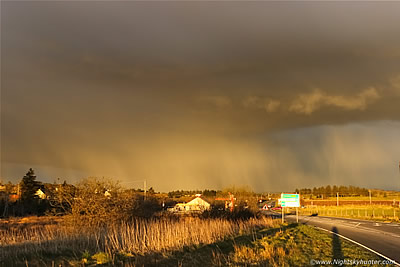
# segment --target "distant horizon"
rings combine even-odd
[[[274,194],[295,192],[297,188],[300,190],[305,188],[309,189],[330,186],[352,186],[361,188],[365,188],[371,190],[378,190],[387,191],[400,192],[400,190],[396,189],[384,188],[372,188],[358,185],[354,184],[326,184],[314,185],[298,187],[291,189],[283,190],[257,191],[253,188],[246,184],[240,184],[228,185],[221,188],[208,187],[200,188],[174,188],[167,190],[160,190],[155,186],[148,184],[147,189],[152,188],[157,192],[162,193],[167,193],[173,191],[198,191],[211,190],[222,191],[234,187],[238,189],[249,189],[258,194],[269,193]],[[68,184],[72,184],[74,185],[80,182],[81,180],[93,177],[111,179],[118,182],[124,188],[129,189],[144,190],[142,186],[125,186],[129,181],[125,183],[118,179],[112,177],[100,176],[90,176],[83,177],[79,179],[75,179],[75,182],[70,182],[68,178],[63,178],[59,177],[52,179],[54,180],[48,179],[41,180],[41,177],[37,173],[35,168],[31,168],[35,171],[36,179],[43,183],[54,184],[52,183],[62,184],[65,180]],[[24,175],[22,175],[21,178],[8,179],[4,177],[0,177],[0,182],[5,183],[11,182],[11,183],[15,184],[22,179]],[[134,180],[140,185],[143,181]]]

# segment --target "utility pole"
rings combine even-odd
[[[337,206],[339,206],[339,195],[337,191]]]
[[[147,193],[147,180],[145,179],[143,180],[138,180],[126,182],[123,182],[123,184],[131,184],[141,182],[143,182],[143,189],[144,195],[144,199],[146,199]]]
[[[146,201],[147,187],[147,182],[148,181],[144,180],[144,198]]]
[[[281,193],[281,209],[282,213],[281,215],[282,221],[282,225],[284,222],[284,206],[282,204],[283,193]]]

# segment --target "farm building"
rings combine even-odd
[[[174,206],[170,211],[175,212],[199,212],[207,210],[209,210],[211,206],[211,204],[202,198],[201,195],[196,195],[196,198],[186,203],[179,203]]]

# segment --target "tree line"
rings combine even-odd
[[[143,190],[125,189],[120,186],[118,182],[111,179],[91,177],[82,180],[75,185],[69,184],[66,182],[58,184],[43,183],[38,180],[32,167],[21,180],[20,182],[14,185],[10,182],[4,185],[0,184],[0,217],[36,215],[70,215],[71,218],[79,218],[78,222],[84,217],[92,223],[100,223],[106,221],[107,218],[113,218],[118,219],[122,216],[126,216],[149,217],[161,209],[161,200],[155,197],[155,191],[151,187],[145,195]]]
[[[168,197],[171,198],[180,198],[186,196],[194,196],[192,195],[200,194],[206,197],[214,197],[218,194],[222,192],[221,190],[210,190],[206,189],[204,190],[177,190],[171,191],[168,193]]]
[[[337,194],[342,197],[355,196],[367,196],[369,195],[369,191],[368,189],[350,185],[351,186],[344,186],[328,185],[326,186],[308,188],[296,189],[295,192],[304,195],[309,195],[318,198],[330,197],[337,196]]]
[[[220,215],[225,213],[225,201],[229,201],[231,192],[235,198],[235,211],[258,212],[258,196],[248,187],[232,187],[221,190],[180,190],[172,191],[167,194],[157,193],[151,188],[145,192],[139,189],[127,189],[120,186],[119,182],[111,179],[91,177],[82,180],[76,184],[60,183],[43,183],[38,180],[32,167],[16,186],[11,183],[4,185],[0,184],[0,217],[35,215],[62,215],[67,221],[68,217],[73,224],[85,223],[91,225],[100,225],[108,223],[114,220],[120,221],[135,217],[149,218],[161,211],[173,206],[178,202],[186,202],[196,194],[202,194],[211,204],[213,208],[211,215],[216,214]]]

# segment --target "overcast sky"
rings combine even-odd
[[[101,1],[23,2],[1,1],[1,176],[4,181],[18,181],[31,166],[36,170],[39,180],[51,182],[58,178],[72,182],[88,176],[105,176],[119,179],[125,182],[144,179],[157,190],[220,188],[232,185],[248,185],[257,191],[278,191],[331,184],[393,189],[400,189],[399,165],[400,153],[400,2],[111,2]]]

